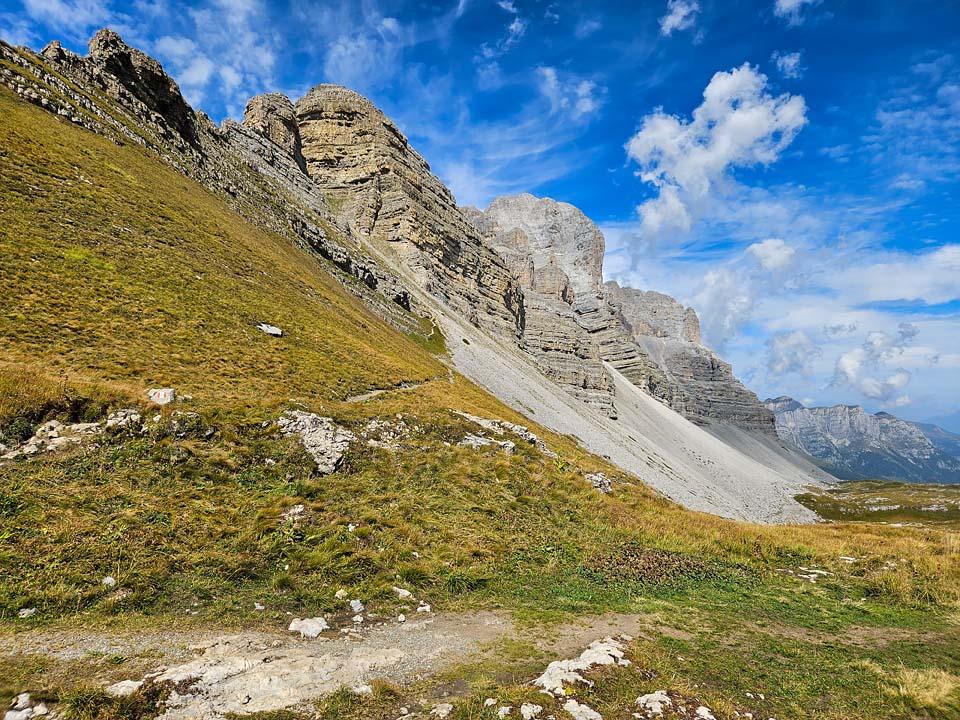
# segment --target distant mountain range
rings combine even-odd
[[[764,404],[775,414],[777,432],[780,438],[819,460],[825,469],[840,479],[885,479],[931,483],[960,483],[960,436],[950,432],[937,425],[906,421],[886,412],[870,414],[861,407],[844,405],[808,408],[791,398],[783,396],[765,400]]]

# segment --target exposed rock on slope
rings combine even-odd
[[[503,336],[515,337],[522,326],[522,293],[502,259],[480,239],[479,234],[461,213],[448,189],[432,174],[426,161],[412,148],[400,130],[367,99],[342,87],[321,83],[296,103],[297,120],[308,172],[313,181],[329,195],[332,205],[357,233],[395,256],[424,289],[470,319],[475,324]]]
[[[248,220],[330,261],[329,270],[376,313],[406,332],[423,332],[425,313],[449,329],[465,320],[471,333],[453,332],[453,343],[473,343],[475,349],[497,347],[486,357],[491,366],[478,372],[469,356],[454,352],[455,366],[510,401],[514,390],[503,385],[504,377],[538,390],[518,401],[520,408],[561,432],[576,433],[591,447],[685,504],[731,516],[765,520],[807,519],[811,516],[789,497],[801,484],[818,478],[792,461],[784,462],[779,448],[754,447],[765,460],[759,465],[714,437],[690,454],[676,443],[694,427],[663,405],[675,408],[698,422],[734,423],[754,430],[759,424],[730,397],[730,369],[697,344],[695,316],[654,315],[645,321],[658,341],[680,343],[680,359],[652,354],[601,286],[603,239],[598,229],[576,207],[526,196],[497,200],[490,214],[459,210],[451,195],[395,125],[367,100],[344,88],[321,84],[295,104],[279,94],[252,98],[242,124],[226,120],[220,128],[188,106],[161,66],[108,33],[98,33],[86,58],[51,45],[38,55],[0,43],[0,81],[26,100],[116,142],[134,142],[210,190]],[[679,422],[670,438],[641,439],[644,422],[664,423]],[[549,423],[555,392],[565,397],[563,422]],[[723,467],[722,473],[701,471],[713,462]],[[628,413],[620,425],[607,423],[620,412]],[[626,434],[631,450],[616,449]]]
[[[672,406],[689,418],[699,422],[717,419],[772,434],[774,430],[773,417],[754,394],[735,378],[731,366],[701,344],[699,321],[693,308],[686,308],[669,296],[655,292],[647,292],[619,286],[616,282],[607,282],[604,287],[606,297],[620,313],[634,340],[667,376],[676,390],[672,397]]]
[[[0,82],[24,99],[89,130],[117,142],[133,142],[149,150],[173,168],[199,182],[228,203],[246,219],[266,229],[289,238],[330,261],[341,273],[333,273],[376,313],[400,329],[416,333],[421,323],[409,313],[410,292],[393,272],[372,260],[346,227],[340,226],[328,207],[323,192],[308,179],[286,147],[274,143],[285,140],[276,121],[266,118],[268,102],[256,101],[249,121],[273,134],[274,141],[229,120],[219,129],[203,114],[194,112],[181,96],[177,85],[156,61],[124,43],[116,33],[103,29],[91,40],[87,57],[80,57],[53,41],[38,56],[25,49],[15,49],[0,40],[0,58],[9,65],[0,67]],[[270,109],[283,116],[283,96],[271,96]]]
[[[300,135],[293,103],[285,95],[278,93],[270,93],[256,96],[249,101],[246,107],[243,120],[243,125],[269,140],[282,149],[294,160],[302,171],[306,174],[306,164],[302,152]]]
[[[637,386],[698,423],[729,422],[748,429],[774,434],[773,418],[754,394],[734,378],[731,366],[700,344],[699,322],[695,312],[662,293],[640,291],[610,283],[601,286],[604,239],[596,225],[574,206],[525,194],[496,198],[485,211],[471,210],[468,215],[490,244],[502,254],[524,289],[527,326],[521,343],[548,375],[570,389],[577,396],[611,414],[612,386],[597,363],[607,362]],[[584,369],[585,378],[569,371],[571,364]],[[594,345],[594,352],[587,352],[584,342]]]
[[[843,405],[808,408],[787,396],[764,401],[775,414],[777,431],[781,438],[818,459],[836,476],[845,479],[879,478],[915,482],[934,482],[949,483],[960,482],[960,460],[940,450],[915,425],[884,412],[869,414],[860,407]]]

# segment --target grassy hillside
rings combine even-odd
[[[632,670],[598,679],[594,703],[614,718],[627,700],[665,685],[701,698],[725,718],[750,708],[766,717],[887,718],[955,717],[960,710],[960,548],[952,532],[861,523],[789,528],[754,526],[682,510],[560,437],[534,427],[560,456],[552,459],[521,443],[514,454],[457,447],[457,440],[477,429],[450,409],[532,424],[448,369],[425,348],[374,318],[308,254],[245,223],[200,187],[131,147],[118,147],[0,92],[0,283],[0,432],[27,434],[45,418],[97,420],[110,409],[141,404],[146,387],[172,386],[191,398],[161,411],[143,435],[120,432],[74,450],[0,464],[0,631],[10,638],[38,630],[72,633],[99,627],[154,628],[168,626],[285,628],[290,611],[342,620],[346,612],[333,595],[342,587],[384,615],[397,610],[392,585],[404,585],[446,612],[499,609],[521,622],[520,636],[488,657],[411,688],[387,688],[366,698],[342,694],[320,703],[322,717],[390,718],[440,684],[456,681],[462,697],[454,718],[490,718],[482,697],[535,697],[524,684],[548,661],[531,642],[548,625],[600,613],[633,613],[645,631],[631,644]],[[0,697],[26,689],[57,695],[150,667],[149,656],[51,658],[38,653],[0,656]],[[299,444],[279,438],[272,422],[282,409],[297,407],[329,415],[360,436],[337,473],[319,478]],[[363,443],[373,418],[407,427],[395,450],[383,450]],[[74,705],[81,717],[137,717],[144,709],[112,708],[101,701]],[[582,476],[601,469],[619,481],[610,497],[596,492]],[[411,383],[363,402],[346,402],[351,394]],[[268,337],[253,327],[262,320],[284,328],[283,338]],[[283,521],[282,512],[299,503],[306,509],[297,522]],[[829,572],[814,583],[802,576],[810,566]],[[22,607],[38,608],[29,620],[16,617]],[[115,589],[100,584],[106,574],[117,578]]]

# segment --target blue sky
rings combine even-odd
[[[574,203],[600,224],[607,238],[606,276],[635,286],[669,292],[699,310],[707,340],[761,396],[784,393],[813,404],[854,403],[924,421],[958,412],[960,401],[960,3],[892,0],[660,0],[624,2],[564,2],[560,0],[366,0],[352,1],[178,0],[0,0],[0,37],[37,48],[56,37],[78,52],[95,29],[106,24],[165,63],[193,104],[217,119],[241,116],[247,98],[258,92],[281,89],[295,99],[318,81],[340,82],[368,95],[396,121],[464,204],[483,205],[498,194],[527,191]]]

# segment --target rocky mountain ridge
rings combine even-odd
[[[775,446],[772,415],[735,379],[729,366],[700,344],[696,314],[664,295],[602,284],[603,236],[595,225],[574,206],[528,195],[499,198],[485,211],[458,208],[451,194],[392,121],[364,97],[339,86],[320,84],[295,103],[276,92],[250,99],[242,124],[228,120],[219,127],[185,103],[176,85],[156,61],[128,46],[112,31],[102,30],[92,38],[87,57],[77,56],[53,42],[38,55],[0,43],[0,81],[24,99],[117,143],[134,142],[213,192],[248,221],[284,236],[328,261],[331,272],[372,311],[406,333],[428,335],[434,325],[463,320],[483,334],[463,334],[463,343],[491,341],[509,352],[519,351],[535,368],[582,404],[583,423],[594,410],[611,419],[633,402],[634,387],[696,423],[719,429],[729,426],[766,436],[763,455],[777,467],[775,478],[791,486],[818,477],[809,466],[779,457],[786,451]],[[707,500],[701,492],[667,493],[698,505],[741,516],[737,474],[734,465],[744,460],[734,448],[722,480],[731,496]],[[644,453],[631,451],[624,460],[656,487],[702,482],[668,472],[660,461],[640,460]],[[752,496],[747,517],[807,517],[795,503],[783,511]],[[734,433],[723,442],[744,442],[754,451],[754,442]],[[793,490],[768,488],[778,503]],[[453,353],[454,365],[477,381],[487,372],[471,375]]]
[[[960,483],[960,455],[950,453],[935,444],[920,425],[906,421],[886,412],[870,414],[861,407],[845,405],[807,408],[792,398],[782,396],[764,401],[766,406],[775,413],[777,432],[781,438],[821,461],[830,472],[843,479],[887,479],[915,482]]]

